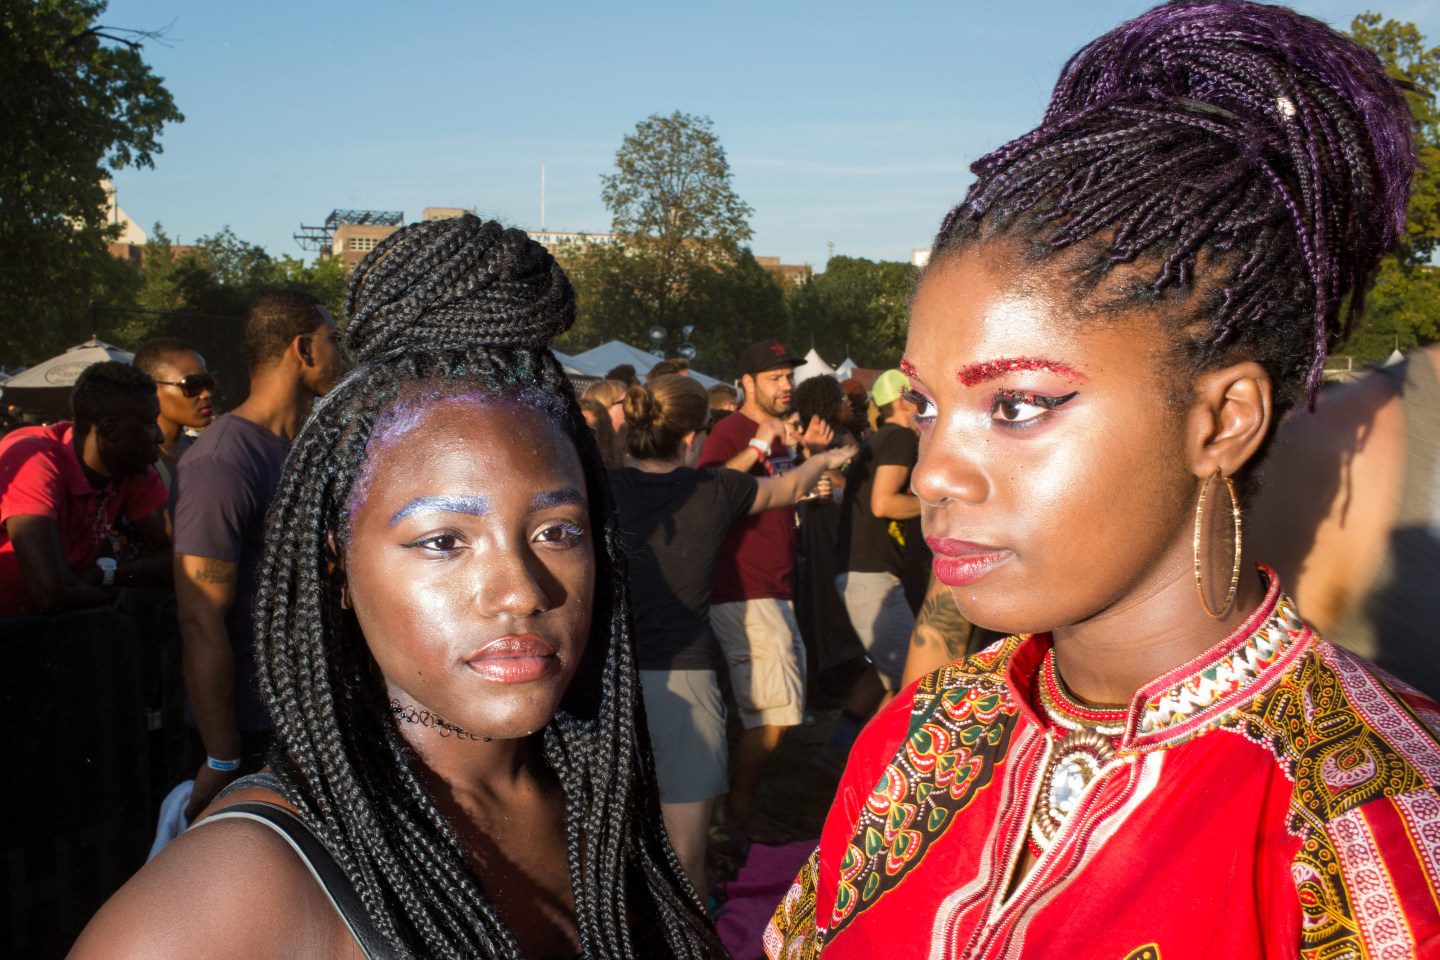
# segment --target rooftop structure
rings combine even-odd
[[[338,230],[343,226],[360,226],[386,228],[385,237],[404,221],[403,211],[349,210],[332,210],[323,225],[303,225],[293,236],[302,249],[319,251],[321,258],[327,258],[335,252],[337,245],[335,239]]]

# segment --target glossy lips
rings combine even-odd
[[[1010,551],[963,540],[949,538],[927,537],[926,541],[934,553],[932,567],[937,579],[948,586],[961,586],[975,582],[988,574],[1010,556]]]
[[[548,643],[532,635],[504,636],[488,643],[466,661],[469,667],[483,678],[491,682],[505,684],[533,682],[558,669],[560,665],[555,649]]]

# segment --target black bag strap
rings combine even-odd
[[[204,818],[196,826],[225,819],[247,819],[265,824],[286,840],[318,883],[343,921],[367,960],[401,960],[401,956],[382,937],[367,913],[355,889],[326,847],[302,819],[280,805],[259,801],[242,801],[225,806]]]

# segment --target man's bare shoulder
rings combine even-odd
[[[155,960],[204,958],[246,960],[358,957],[362,956],[320,887],[285,840],[261,823],[236,818],[198,825],[174,840],[115,894],[88,925],[69,955],[71,960]]]

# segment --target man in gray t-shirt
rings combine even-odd
[[[196,731],[194,751],[198,768],[186,818],[193,819],[229,781],[262,765],[270,725],[255,685],[253,609],[263,552],[265,515],[278,487],[286,453],[316,397],[328,391],[345,371],[334,320],[314,296],[294,291],[276,291],[260,295],[247,311],[242,333],[250,378],[250,395],[233,412],[218,419],[180,459],[174,480],[175,576],[187,697],[187,718]]]

